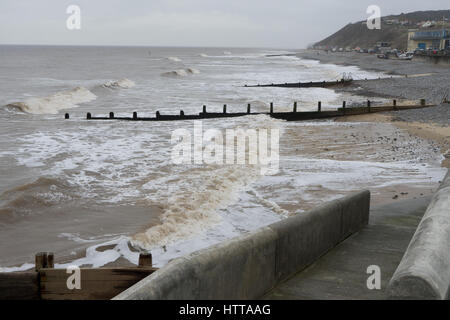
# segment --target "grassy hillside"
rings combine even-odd
[[[355,23],[351,23],[332,35],[321,41],[316,43],[315,46],[344,47],[351,47],[372,48],[378,41],[391,42],[393,48],[397,48],[402,50],[406,49],[407,43],[407,31],[412,28],[416,28],[416,23],[430,20],[441,21],[443,16],[450,19],[450,10],[441,10],[437,11],[420,11],[397,15],[386,16],[382,18],[381,30],[369,30],[365,24],[365,20]],[[387,24],[387,20],[397,19],[401,21],[408,20],[412,24],[403,26],[398,24]]]

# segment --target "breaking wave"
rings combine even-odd
[[[143,232],[134,235],[130,241],[133,246],[140,249],[151,250],[157,247],[165,246],[182,239],[187,239],[223,221],[218,210],[225,209],[239,199],[239,194],[254,182],[263,176],[260,165],[246,165],[233,164],[229,165],[210,165],[200,168],[188,168],[178,174],[176,179],[164,177],[149,181],[144,187],[151,196],[151,200],[157,203],[164,203],[164,212],[161,217],[161,224],[153,226]],[[274,128],[281,129],[279,125],[281,121],[263,115],[255,117],[250,127],[265,129]],[[272,203],[270,207],[274,208],[277,213],[283,215],[287,213]],[[234,150],[234,145],[224,145],[225,151]],[[161,199],[167,199],[167,194],[171,195],[165,204]],[[246,152],[251,152],[246,145]]]
[[[184,77],[189,75],[198,74],[200,73],[200,71],[196,69],[192,68],[185,68],[187,69],[182,69],[166,72],[161,74],[162,76],[175,77]]]
[[[174,62],[181,62],[182,60],[180,58],[176,57],[168,57],[167,59]]]
[[[104,87],[113,89],[120,88],[126,89],[131,88],[135,86],[135,82],[126,78],[124,78],[124,79],[112,81],[109,81],[107,82],[102,85]]]
[[[41,177],[34,181],[8,190],[0,194],[0,221],[7,220],[15,220],[21,217],[30,215],[40,210],[48,209],[63,202],[74,200],[78,198],[77,193],[73,186],[62,180],[48,177]]]
[[[27,99],[23,102],[19,102],[8,104],[6,107],[19,110],[26,113],[37,114],[57,114],[59,110],[72,108],[76,107],[80,104],[92,101],[96,99],[96,95],[95,95],[87,89],[83,87],[77,87],[70,90],[58,92],[52,95],[45,97],[36,97]]]
[[[221,222],[221,218],[217,210],[226,208],[237,196],[239,191],[258,177],[258,172],[244,167],[239,169],[225,166],[226,167],[218,167],[212,170],[200,170],[196,171],[197,175],[189,183],[196,187],[201,188],[201,192],[180,194],[171,197],[164,209],[164,213],[161,219],[161,224],[152,227],[141,233],[134,235],[131,241],[132,245],[147,250],[166,245],[180,239],[190,238],[192,236],[213,225]]]

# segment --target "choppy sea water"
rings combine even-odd
[[[137,264],[138,253],[130,250],[130,244],[152,252],[156,265],[161,266],[171,259],[279,220],[350,192],[364,188],[379,188],[395,184],[428,185],[442,178],[444,171],[439,165],[442,158],[435,146],[426,141],[415,139],[388,124],[316,122],[286,123],[263,115],[229,119],[203,120],[204,129],[251,128],[280,130],[280,171],[275,175],[262,175],[256,167],[245,165],[175,165],[171,159],[171,133],[178,128],[193,130],[193,121],[171,122],[151,122],[85,121],[86,112],[106,116],[111,110],[118,116],[130,116],[134,110],[143,116],[153,116],[156,112],[178,114],[181,109],[187,114],[200,112],[202,105],[207,105],[208,111],[222,111],[222,105],[227,104],[229,112],[245,111],[248,102],[254,111],[267,111],[272,101],[276,110],[290,111],[295,100],[299,110],[313,110],[320,99],[324,108],[340,105],[341,101],[365,101],[364,97],[350,96],[327,89],[244,88],[243,84],[334,80],[349,72],[356,78],[378,78],[386,75],[361,70],[355,67],[326,65],[292,56],[271,56],[290,52],[258,49],[70,47],[36,47],[0,46],[0,253],[0,270],[7,271],[26,269],[37,251],[53,251],[73,264],[101,266],[122,257]],[[71,113],[71,120],[62,119],[65,112]],[[87,248],[82,257],[76,252]]]

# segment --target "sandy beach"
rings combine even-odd
[[[356,53],[326,53],[322,51],[306,50],[297,55],[303,58],[318,60],[322,63],[327,63],[358,66],[362,69],[380,71],[403,77],[398,77],[367,81],[357,80],[350,86],[339,90],[361,94],[370,97],[379,97],[397,99],[425,99],[436,106],[424,109],[404,110],[379,114],[361,115],[341,118],[336,121],[350,121],[357,122],[362,121],[389,122],[419,137],[431,140],[438,144],[445,159],[441,164],[445,167],[450,167],[450,104],[442,102],[443,98],[450,93],[449,85],[450,81],[449,67],[416,60],[408,61],[389,59],[378,59],[375,55]]]

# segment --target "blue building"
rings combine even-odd
[[[422,49],[426,50],[428,49],[437,50],[450,49],[450,29],[441,29],[439,30],[409,30],[408,37],[408,51],[413,51],[417,49]]]

